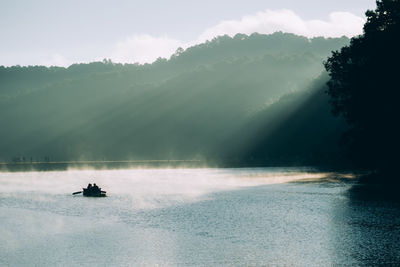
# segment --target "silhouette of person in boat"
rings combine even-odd
[[[100,193],[100,188],[95,184],[97,183],[94,183],[92,189],[91,187],[92,192],[96,193]]]
[[[96,183],[93,184],[93,187],[91,183],[89,183],[86,189],[87,191],[87,193],[92,194],[100,194],[101,192],[100,188],[96,185]]]

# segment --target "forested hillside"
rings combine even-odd
[[[332,51],[349,43],[347,38],[326,39],[322,38],[309,39],[291,34],[277,33],[270,35],[237,35],[233,37],[223,36],[206,43],[177,51],[170,59],[160,59],[151,64],[117,64],[107,60],[85,64],[74,64],[67,68],[34,66],[24,67],[0,67],[0,161],[49,159],[57,161],[70,160],[179,159],[203,159],[221,161],[232,159],[243,161],[256,159],[267,161],[295,162],[300,158],[307,163],[336,152],[336,143],[323,152],[319,144],[336,142],[344,126],[343,122],[332,117],[329,112],[328,99],[324,94],[324,87],[327,80],[322,63]]]

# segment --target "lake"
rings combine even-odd
[[[0,173],[0,266],[71,266],[75,265],[126,266],[329,266],[343,265],[352,266],[400,265],[400,205],[395,202],[356,199],[349,194],[353,179],[329,179],[339,176],[334,173],[323,173],[310,168],[266,168],[204,169],[82,170],[36,172]],[[95,182],[107,192],[107,198],[90,198],[70,194],[89,184]]]

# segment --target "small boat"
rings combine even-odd
[[[106,197],[106,191],[101,191],[101,188],[97,188],[99,189],[97,190],[93,188],[83,188],[83,196],[90,197]]]
[[[92,186],[90,183],[87,188],[82,188],[83,190],[84,191],[80,191],[72,193],[72,195],[74,195],[78,194],[83,193],[83,196],[88,197],[106,197],[106,191],[102,191],[100,187],[99,187],[95,184]]]

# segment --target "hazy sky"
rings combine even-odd
[[[353,36],[361,33],[365,18],[364,14],[366,10],[375,8],[375,0],[248,0],[244,1],[226,0],[130,0],[58,0],[0,0],[0,65],[68,65],[75,62],[85,62],[110,58],[116,62],[151,62],[159,56],[167,57],[180,46],[184,47],[201,42],[222,34],[233,35],[238,32],[249,34],[253,32],[271,33],[279,30],[309,36]]]

